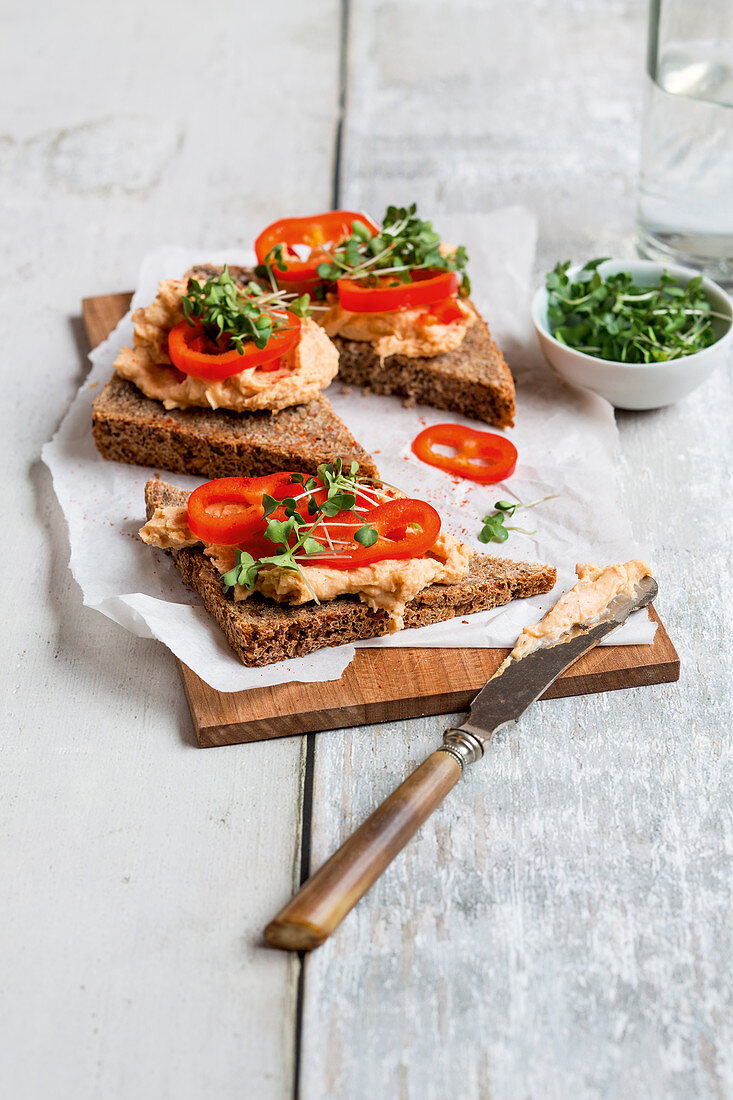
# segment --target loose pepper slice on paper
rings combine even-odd
[[[482,483],[492,483],[504,480],[514,472],[518,456],[515,446],[503,436],[468,428],[457,424],[445,423],[428,427],[418,434],[412,444],[412,451],[421,461],[454,475]],[[438,445],[453,448],[456,452],[450,455],[434,450]]]
[[[184,373],[206,381],[221,381],[240,373],[246,369],[258,368],[262,370],[278,369],[272,365],[299,343],[301,327],[300,319],[288,311],[271,315],[278,320],[287,322],[287,327],[274,331],[264,348],[258,349],[254,342],[245,342],[242,354],[235,348],[221,350],[219,344],[227,341],[226,334],[216,343],[208,337],[200,323],[192,325],[183,320],[171,329],[168,339],[168,349],[172,364]]]

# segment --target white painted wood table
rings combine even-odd
[[[733,1095],[731,1014],[730,795],[731,660],[728,641],[731,387],[722,371],[679,407],[620,417],[620,483],[638,535],[653,546],[661,583],[659,607],[683,661],[680,684],[539,704],[466,778],[330,942],[306,961],[262,948],[260,930],[298,883],[304,861],[316,866],[438,741],[445,720],[428,719],[210,751],[196,750],[172,655],[84,609],[67,569],[68,543],[47,472],[37,458],[86,370],[78,315],[80,297],[130,287],[142,252],[166,240],[210,247],[251,241],[255,229],[283,212],[309,212],[338,202],[380,211],[387,202],[418,200],[426,211],[481,210],[523,201],[541,217],[538,274],[557,259],[630,253],[644,44],[644,4],[628,0],[353,0],[210,5],[158,3],[31,5],[5,0],[1,80],[5,397],[1,408],[5,506],[2,655],[4,723],[0,810],[4,899],[0,970],[0,1095],[14,1099],[321,1098],[720,1097]]]

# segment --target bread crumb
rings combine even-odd
[[[403,407],[407,409],[411,409],[415,407],[417,403],[415,397],[411,396],[407,396],[402,402]]]
[[[350,394],[352,391],[352,387],[347,385],[342,385],[340,389],[340,393],[343,394]]]

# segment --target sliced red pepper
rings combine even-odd
[[[258,368],[273,370],[277,367],[267,365],[279,359],[296,346],[300,338],[301,323],[299,318],[288,311],[272,315],[278,319],[287,321],[287,328],[275,331],[264,348],[258,349],[253,342],[245,342],[242,355],[235,349],[216,351],[209,350],[216,346],[209,340],[200,324],[189,325],[187,321],[180,322],[170,331],[168,339],[168,351],[173,365],[185,374],[207,381],[221,381],[240,373],[246,369]]]
[[[208,546],[239,546],[257,559],[278,553],[277,544],[264,536],[270,519],[282,520],[286,518],[284,504],[265,517],[262,500],[264,493],[278,500],[297,499],[296,509],[304,519],[309,520],[308,504],[312,500],[321,505],[326,495],[326,488],[320,481],[305,494],[301,481],[295,481],[294,473],[283,472],[263,477],[215,479],[200,486],[189,496],[187,512],[188,524],[193,534]],[[335,552],[302,555],[302,564],[339,569],[351,569],[383,560],[397,560],[420,557],[434,546],[441,529],[440,516],[431,505],[416,499],[394,498],[361,512],[343,511],[322,521],[310,531],[311,536],[327,547],[333,542]],[[353,537],[364,525],[376,529],[379,538],[372,546],[364,546]],[[292,546],[297,536],[294,532]]]
[[[421,461],[452,474],[482,483],[492,483],[504,480],[515,471],[518,456],[516,448],[506,437],[449,423],[433,425],[419,433],[412,443],[412,451]],[[436,451],[435,446],[447,446],[455,449],[455,454],[449,455]]]
[[[451,297],[442,300],[432,305],[420,319],[421,325],[446,325],[456,321],[461,321],[465,320],[464,314],[459,305],[456,298]]]
[[[281,472],[257,478],[232,477],[212,480],[194,490],[188,498],[187,514],[188,524],[193,534],[207,545],[235,546],[241,544],[258,530],[263,530],[266,521],[262,501],[264,493],[280,499],[303,489],[292,480],[292,473]]]
[[[309,217],[282,219],[271,224],[260,234],[255,243],[255,250],[259,262],[264,264],[275,246],[283,245],[282,260],[287,269],[283,271],[274,263],[273,273],[278,283],[295,284],[304,289],[320,281],[316,271],[319,263],[331,260],[328,249],[338,244],[351,235],[354,222],[358,221],[375,234],[379,229],[366,215],[350,211],[337,210]],[[301,259],[294,247],[299,245],[307,247],[311,250],[307,257]]]
[[[394,282],[392,277],[384,276],[378,286],[369,286],[359,280],[339,279],[337,283],[339,302],[343,309],[356,313],[390,312],[400,309],[414,308],[421,305],[430,305],[456,294],[458,289],[458,275],[454,272],[441,272],[413,270],[411,282],[386,285]]]
[[[361,548],[356,554],[364,557],[376,552],[372,560],[381,560],[383,553],[386,557],[399,559],[420,557],[434,547],[441,530],[441,518],[436,509],[425,501],[412,498],[399,498],[382,503],[367,516],[367,522],[378,530],[380,538],[374,546]],[[390,544],[380,545],[383,539],[390,540]]]
[[[437,511],[427,502],[409,498],[397,498],[383,503],[363,513],[344,512],[327,521],[325,530],[320,526],[313,531],[313,537],[324,545],[328,545],[327,530],[333,540],[346,540],[347,546],[339,545],[336,554],[313,554],[303,558],[301,564],[338,569],[353,569],[384,560],[401,560],[421,557],[434,546],[441,529],[441,520]],[[354,534],[365,525],[376,528],[379,539],[371,546],[363,546],[354,539]]]

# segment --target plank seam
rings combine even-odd
[[[343,130],[346,110],[349,18],[349,0],[340,0],[339,73],[339,81],[332,181],[332,207],[337,210],[340,205]],[[311,864],[312,831],[316,736],[313,731],[306,734],[306,755],[302,807],[301,832],[300,885],[310,876]],[[300,1100],[301,1084],[304,1006],[307,952],[299,952],[299,969],[296,1000],[294,1076],[293,1087],[293,1100]]]
[[[306,749],[301,816],[301,834],[299,880],[301,886],[310,877],[311,865],[312,827],[316,737],[315,732],[308,732],[306,736]],[[294,1043],[294,1081],[293,1094],[294,1100],[298,1100],[300,1093],[303,1019],[307,952],[298,952],[298,976],[296,998]]]
[[[349,37],[349,0],[341,0],[340,7],[340,45],[339,68],[339,89],[337,121],[335,137],[332,189],[332,207],[338,210],[341,200],[341,179],[342,151],[344,124],[346,114],[347,92],[348,41]]]

